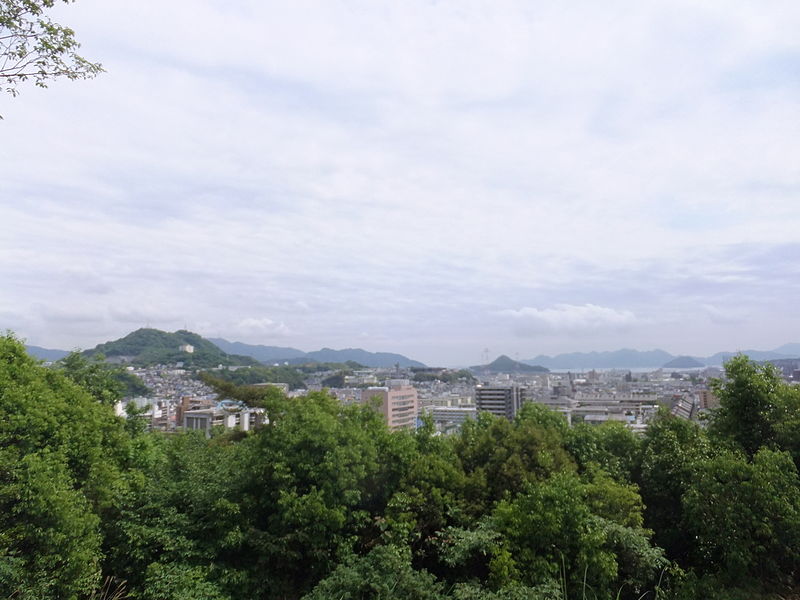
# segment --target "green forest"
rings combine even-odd
[[[561,415],[530,403],[513,422],[483,414],[452,436],[437,436],[429,423],[415,431],[390,432],[379,414],[368,407],[342,406],[323,392],[289,400],[272,387],[255,396],[251,387],[241,394],[266,409],[270,422],[257,430],[220,432],[208,439],[198,434],[148,433],[139,419],[115,417],[113,404],[123,391],[117,380],[77,359],[49,369],[27,355],[20,341],[9,335],[0,338],[0,597],[17,600],[125,598],[147,600],[356,599],[495,600],[777,598],[796,593],[800,572],[800,390],[785,384],[773,369],[738,357],[726,365],[726,378],[715,386],[722,405],[701,425],[661,414],[639,438],[619,424],[569,427]],[[228,383],[225,394],[236,396],[237,387]]]

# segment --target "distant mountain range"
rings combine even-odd
[[[659,367],[676,357],[662,350],[642,351],[627,349],[622,349],[616,351],[583,353],[579,352],[562,354],[552,357],[544,355],[539,355],[534,358],[521,361],[527,364],[543,366],[552,369],[599,368],[628,368]]]
[[[400,354],[384,352],[370,352],[356,348],[337,350],[326,348],[311,352],[305,352],[297,348],[248,344],[216,338],[206,339],[195,333],[182,330],[170,333],[154,329],[142,328],[118,340],[102,344],[84,353],[89,355],[99,352],[112,359],[129,360],[137,364],[166,364],[182,361],[186,366],[208,367],[221,365],[240,365],[282,362],[297,364],[308,362],[344,362],[353,361],[368,367],[426,367],[421,363]],[[624,349],[614,351],[560,354],[555,356],[540,355],[530,359],[515,361],[506,356],[501,356],[489,365],[470,367],[477,372],[484,368],[491,372],[545,372],[551,370],[606,368],[699,368],[705,366],[720,366],[727,360],[737,354],[745,354],[755,361],[800,359],[800,343],[789,343],[769,351],[747,350],[736,352],[719,352],[707,357],[676,356],[659,349],[647,351]],[[52,349],[26,345],[29,354],[44,361],[58,361],[70,352],[64,350]],[[184,343],[192,345],[195,352],[189,353],[179,350]]]
[[[615,351],[561,354],[554,356],[539,355],[534,358],[520,361],[532,365],[538,365],[557,370],[574,369],[609,368],[697,368],[707,366],[720,366],[729,359],[738,354],[744,354],[756,361],[763,361],[800,358],[800,344],[786,344],[770,351],[748,350],[733,352],[719,352],[707,357],[676,356],[662,350],[641,351],[630,349],[623,349]]]
[[[396,364],[403,368],[414,367],[425,367],[425,364],[402,355],[394,353],[380,352],[369,352],[362,349],[355,349],[351,348],[340,350],[336,350],[328,348],[324,348],[317,351],[310,352],[306,355],[316,362],[341,362],[354,361],[365,366],[372,367],[394,367]]]
[[[401,354],[382,352],[371,352],[356,348],[337,350],[326,348],[310,352],[304,352],[296,348],[246,344],[239,342],[232,342],[219,338],[208,339],[225,352],[233,352],[252,357],[260,361],[269,363],[280,362],[288,362],[292,364],[301,364],[305,362],[321,362],[344,363],[348,361],[354,361],[366,367],[381,368],[391,368],[398,364],[401,368],[416,367],[426,367],[423,363],[411,359]]]
[[[221,338],[208,338],[208,340],[227,353],[239,354],[249,356],[261,362],[281,362],[288,359],[297,358],[306,356],[305,352],[294,348],[288,347],[257,345],[252,345],[239,342],[230,342]]]
[[[516,361],[505,355],[501,355],[492,362],[486,365],[481,365],[469,367],[469,370],[477,374],[504,373],[548,373],[549,369],[536,365],[531,365]]]
[[[25,348],[29,355],[44,361],[56,361],[67,356],[70,352],[63,350],[49,349],[31,345],[26,345]]]
[[[247,344],[239,342],[230,342],[221,338],[206,339],[195,333],[182,330],[171,333],[149,328],[142,328],[114,341],[104,343],[84,352],[87,357],[100,352],[109,359],[143,365],[182,363],[188,367],[213,367],[219,365],[252,365],[263,363],[287,362],[291,364],[302,364],[312,362],[344,363],[350,361],[369,367],[391,368],[397,365],[403,368],[427,366],[400,354],[384,352],[370,352],[356,348],[338,350],[327,348],[311,352],[305,352],[296,348]],[[36,346],[26,346],[28,353],[37,358],[47,361],[59,360],[70,353],[63,350],[48,349]],[[180,349],[188,343],[194,350],[190,353]]]

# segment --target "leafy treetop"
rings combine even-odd
[[[77,53],[80,44],[76,41],[73,30],[52,21],[45,11],[54,7],[56,0],[1,0],[0,5],[0,86],[13,95],[17,94],[17,85],[31,78],[38,87],[46,87],[49,80],[64,77],[72,80],[91,78],[104,70],[100,64],[91,62]],[[62,0],[68,4],[74,0]]]

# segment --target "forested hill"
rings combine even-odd
[[[179,330],[173,333],[149,328],[141,328],[120,339],[100,344],[93,349],[83,352],[88,357],[99,353],[112,360],[124,360],[139,365],[172,364],[180,362],[187,367],[207,368],[222,365],[258,365],[258,361],[250,357],[228,354],[209,341],[197,334],[184,330]],[[187,344],[193,347],[192,353],[180,348]]]

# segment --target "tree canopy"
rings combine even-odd
[[[78,54],[79,44],[72,29],[54,22],[48,13],[55,5],[58,0],[1,0],[0,5],[0,83],[5,91],[16,96],[19,84],[30,79],[39,87],[46,87],[49,81],[57,78],[78,79],[92,78],[104,70],[99,63],[92,62]],[[74,0],[62,0],[67,5]]]

